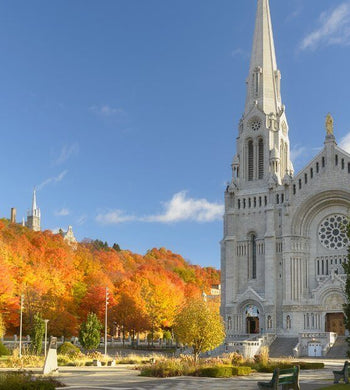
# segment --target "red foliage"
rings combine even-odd
[[[143,256],[125,250],[117,251],[105,245],[98,246],[95,242],[86,242],[78,244],[77,248],[71,248],[59,234],[54,234],[49,231],[35,232],[16,224],[9,224],[7,220],[0,220],[0,275],[5,276],[0,278],[0,310],[6,322],[8,333],[18,333],[19,318],[18,314],[20,295],[24,294],[24,312],[25,332],[29,329],[34,313],[39,312],[49,320],[49,332],[58,336],[67,336],[77,334],[78,326],[90,311],[95,312],[102,321],[105,313],[105,287],[109,289],[109,309],[114,322],[123,321],[126,328],[136,331],[152,326],[152,328],[171,326],[174,316],[184,300],[198,297],[203,291],[209,293],[212,284],[219,284],[220,276],[219,272],[212,268],[203,268],[189,264],[181,256],[163,248],[150,250]]]

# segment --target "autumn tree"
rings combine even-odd
[[[174,332],[176,337],[179,342],[192,348],[195,361],[197,362],[200,354],[218,347],[223,341],[225,336],[224,323],[217,309],[201,299],[197,299],[187,303],[176,317],[174,325]]]
[[[34,316],[32,328],[31,333],[31,349],[32,353],[38,355],[40,354],[42,350],[42,346],[43,338],[45,331],[45,323],[40,314],[36,313]]]
[[[85,349],[90,350],[97,348],[99,346],[101,334],[102,325],[95,313],[89,313],[86,321],[82,323],[80,328],[79,335],[79,342]]]
[[[4,322],[2,313],[0,313],[0,338],[1,340],[4,336],[6,332],[6,327],[5,322]]]
[[[133,294],[126,292],[122,292],[119,298],[118,304],[112,308],[111,316],[113,320],[117,325],[121,327],[123,336],[123,344],[125,339],[125,331],[131,334],[133,342],[134,344],[135,336],[136,334],[150,329],[151,326],[150,319],[145,311],[144,307],[143,302],[138,299],[137,294]]]

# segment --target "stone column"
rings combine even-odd
[[[275,232],[274,209],[271,207],[266,209],[265,215],[266,219],[265,242],[265,299],[271,304],[275,304],[275,300],[276,272],[276,245]]]

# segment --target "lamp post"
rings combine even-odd
[[[108,291],[108,287],[106,287],[105,300],[105,332],[104,345],[105,349],[104,353],[106,357],[107,355],[107,321],[108,303],[108,298],[109,296]]]
[[[19,356],[21,359],[22,355],[22,332],[23,314],[24,297],[23,293],[21,296],[20,309],[20,328],[19,345]]]
[[[47,319],[44,320],[45,324],[45,337],[44,352],[45,358],[47,354],[47,329],[49,320]]]

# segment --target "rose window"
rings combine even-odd
[[[349,221],[346,216],[342,215],[333,215],[326,218],[321,224],[319,228],[318,236],[320,241],[323,246],[329,249],[341,249],[349,245],[349,240],[346,233],[346,228]]]
[[[262,124],[260,120],[254,120],[251,124],[251,126],[252,130],[256,131],[260,129],[261,128],[261,124]]]

